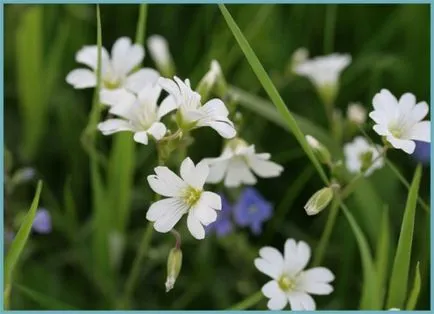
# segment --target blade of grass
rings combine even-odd
[[[402,308],[407,295],[408,283],[413,237],[415,216],[418,192],[421,178],[422,166],[418,165],[415,172],[408,196],[405,211],[401,225],[401,229],[393,265],[388,294],[387,308]]]
[[[51,297],[45,295],[39,292],[33,290],[24,286],[18,284],[14,284],[14,288],[15,287],[23,294],[48,310],[77,310],[76,308],[63,302],[57,300]]]
[[[412,311],[415,309],[419,295],[421,287],[421,278],[419,266],[419,261],[416,266],[415,273],[413,288],[410,293],[409,296],[406,307],[406,310]]]
[[[388,210],[386,207],[382,215],[380,231],[380,235],[378,239],[376,251],[376,266],[378,278],[378,285],[380,293],[378,301],[381,303],[375,305],[380,309],[383,308],[384,301],[386,289],[386,284],[388,276],[389,265],[390,239],[390,227],[388,214]]]
[[[9,301],[11,289],[12,279],[13,272],[21,254],[26,244],[29,237],[38,206],[41,192],[43,184],[42,181],[39,181],[37,187],[36,192],[29,210],[24,219],[17,234],[12,242],[10,246],[5,260],[4,271],[4,305],[5,309],[9,309]]]
[[[322,167],[307,142],[303,133],[300,129],[296,121],[286,106],[273,83],[254,52],[224,4],[218,4],[219,7],[228,25],[254,72],[277,109],[279,113],[283,118],[285,122],[317,170],[319,175],[326,184],[328,184],[329,180]]]

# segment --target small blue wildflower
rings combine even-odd
[[[260,195],[258,191],[251,187],[248,187],[243,190],[234,209],[234,218],[236,223],[241,226],[249,226],[255,235],[259,235],[262,231],[262,223],[267,220],[272,216],[272,205],[268,202]]]
[[[431,144],[426,142],[414,141],[416,142],[416,146],[415,150],[413,154],[413,157],[420,162],[424,164],[429,164],[430,162],[430,151],[431,147],[430,146]]]
[[[35,232],[43,234],[47,234],[51,232],[52,228],[51,217],[48,210],[44,208],[40,208],[36,213],[34,221],[32,227]]]
[[[208,232],[212,232],[214,231],[218,237],[221,237],[230,234],[233,230],[233,224],[231,220],[232,208],[231,204],[228,201],[223,195],[219,195],[221,196],[222,206],[222,208],[215,222],[207,226],[206,231]]]

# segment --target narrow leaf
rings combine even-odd
[[[416,266],[414,282],[412,291],[410,292],[406,308],[406,310],[412,311],[415,309],[419,295],[421,287],[421,278],[419,266],[419,261]]]
[[[378,277],[378,285],[380,293],[378,301],[380,302],[375,306],[383,309],[384,300],[386,289],[385,285],[389,274],[388,269],[389,271],[388,262],[389,264],[390,240],[390,229],[388,213],[387,207],[383,212],[380,229],[380,235],[378,239],[377,247],[376,252],[376,266]]]
[[[15,287],[25,295],[41,306],[48,310],[77,310],[77,309],[63,302],[57,300],[51,297],[45,295],[39,292],[33,290],[29,288],[22,286],[23,285],[14,284],[14,288]]]
[[[387,308],[403,308],[407,293],[411,254],[413,238],[415,214],[418,194],[421,177],[421,165],[417,166],[410,188],[407,200],[405,211],[402,222],[400,234],[393,266],[389,288]]]
[[[324,182],[328,183],[328,179],[323,169],[306,140],[304,135],[298,125],[293,116],[288,109],[282,99],[273,83],[246,39],[229,12],[226,8],[224,4],[218,4],[219,7],[229,27],[258,79],[281,115],[289,128],[296,138],[312,162]]]

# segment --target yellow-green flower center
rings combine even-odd
[[[294,290],[296,286],[296,282],[292,279],[285,275],[282,275],[278,280],[278,284],[281,290],[288,292]]]
[[[112,80],[103,80],[103,84],[106,89],[113,90],[119,88],[121,84],[120,80],[114,79],[110,79]]]
[[[389,132],[396,138],[401,138],[401,137],[403,134],[403,130],[396,124],[392,124],[390,125],[389,126]]]
[[[202,190],[200,189],[196,189],[190,186],[185,191],[183,195],[184,202],[190,207],[194,206],[199,200],[201,196],[202,192]]]

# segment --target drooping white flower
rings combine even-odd
[[[321,56],[299,63],[294,70],[298,75],[306,77],[314,84],[324,101],[328,103],[333,102],[336,96],[341,72],[351,63],[351,56],[347,54],[339,54],[335,53],[325,56]]]
[[[227,187],[237,187],[243,184],[254,185],[257,181],[253,173],[262,178],[267,178],[279,176],[284,169],[282,166],[269,160],[271,155],[268,153],[255,153],[255,145],[248,145],[243,139],[235,138],[227,143],[220,157],[214,158],[207,158],[203,160],[210,165],[210,173],[207,179],[207,183],[218,183],[224,179],[224,185]]]
[[[373,128],[379,135],[384,136],[387,141],[395,148],[400,149],[409,154],[413,153],[416,145],[414,141],[430,142],[430,121],[422,121],[428,113],[429,108],[427,102],[422,102],[416,103],[416,99],[414,95],[410,93],[403,94],[399,100],[387,89],[383,89],[373,97],[373,102],[374,110],[368,114],[376,123]]]
[[[147,42],[147,46],[151,57],[154,61],[156,63],[157,67],[161,72],[165,76],[169,76],[173,75],[174,65],[171,54],[170,55],[169,45],[167,41],[163,36],[159,35],[153,35],[148,38]]]
[[[216,98],[209,100],[202,107],[200,94],[192,90],[188,78],[184,82],[175,76],[173,80],[161,77],[157,82],[171,95],[165,99],[170,102],[179,109],[178,122],[181,128],[191,129],[208,126],[214,129],[224,138],[233,138],[236,134],[236,132],[233,124],[228,117],[229,113],[225,105],[220,99]]]
[[[209,173],[209,167],[205,162],[201,161],[195,166],[191,159],[187,157],[182,163],[180,169],[181,178],[173,172],[168,167],[159,166],[154,169],[156,175],[151,175],[147,177],[148,182],[151,188],[157,193],[168,198],[156,202],[152,204],[147,213],[146,217],[149,221],[154,222],[154,229],[159,232],[164,233],[169,232],[181,218],[185,214],[187,214],[187,226],[191,234],[197,239],[202,239],[206,236],[204,227],[210,224],[216,220],[217,216],[216,210],[222,210],[221,197],[217,194],[212,192],[204,191],[203,188],[206,179]]]
[[[124,88],[137,93],[145,85],[151,83],[155,83],[159,77],[159,73],[153,69],[147,68],[143,68],[135,72],[132,71],[142,62],[145,55],[143,47],[138,44],[132,44],[131,39],[127,37],[120,37],[114,44],[111,51],[111,59],[105,47],[101,47],[101,77],[102,81],[101,90],[116,91]],[[98,55],[98,48],[95,44],[94,46],[85,46],[78,51],[75,58],[77,62],[86,65],[91,69],[81,68],[71,71],[66,78],[67,83],[71,84],[75,88],[80,89],[94,87],[96,86],[96,75]]]
[[[350,103],[347,109],[347,119],[357,125],[363,125],[366,121],[367,114],[366,110],[361,104],[357,103]]]
[[[358,136],[351,142],[344,145],[344,151],[346,167],[349,171],[353,173],[357,173],[365,171],[365,176],[369,176],[374,170],[382,168],[384,164],[384,158],[380,156],[382,149],[382,147],[378,145],[372,146],[364,137]]]
[[[293,239],[288,239],[285,243],[283,256],[278,250],[272,247],[263,247],[259,252],[260,258],[256,258],[254,262],[257,269],[273,279],[267,283],[262,287],[262,292],[269,300],[267,305],[270,310],[282,310],[289,303],[292,311],[305,310],[316,310],[316,303],[310,295],[329,295],[333,290],[331,283],[335,277],[329,269],[322,267],[317,267],[305,270],[311,256],[311,252],[310,248],[305,242],[301,241],[297,242]]]
[[[137,95],[124,91],[122,94],[123,97],[118,97],[115,102],[108,104],[111,105],[110,113],[120,118],[110,119],[98,124],[98,129],[105,135],[110,135],[117,132],[126,131],[134,132],[134,140],[147,146],[149,139],[149,135],[157,141],[164,137],[166,132],[166,128],[164,124],[160,122],[161,118],[171,111],[176,107],[171,107],[171,103],[164,102],[159,106],[156,105],[161,92],[161,87],[157,85],[146,85]]]

